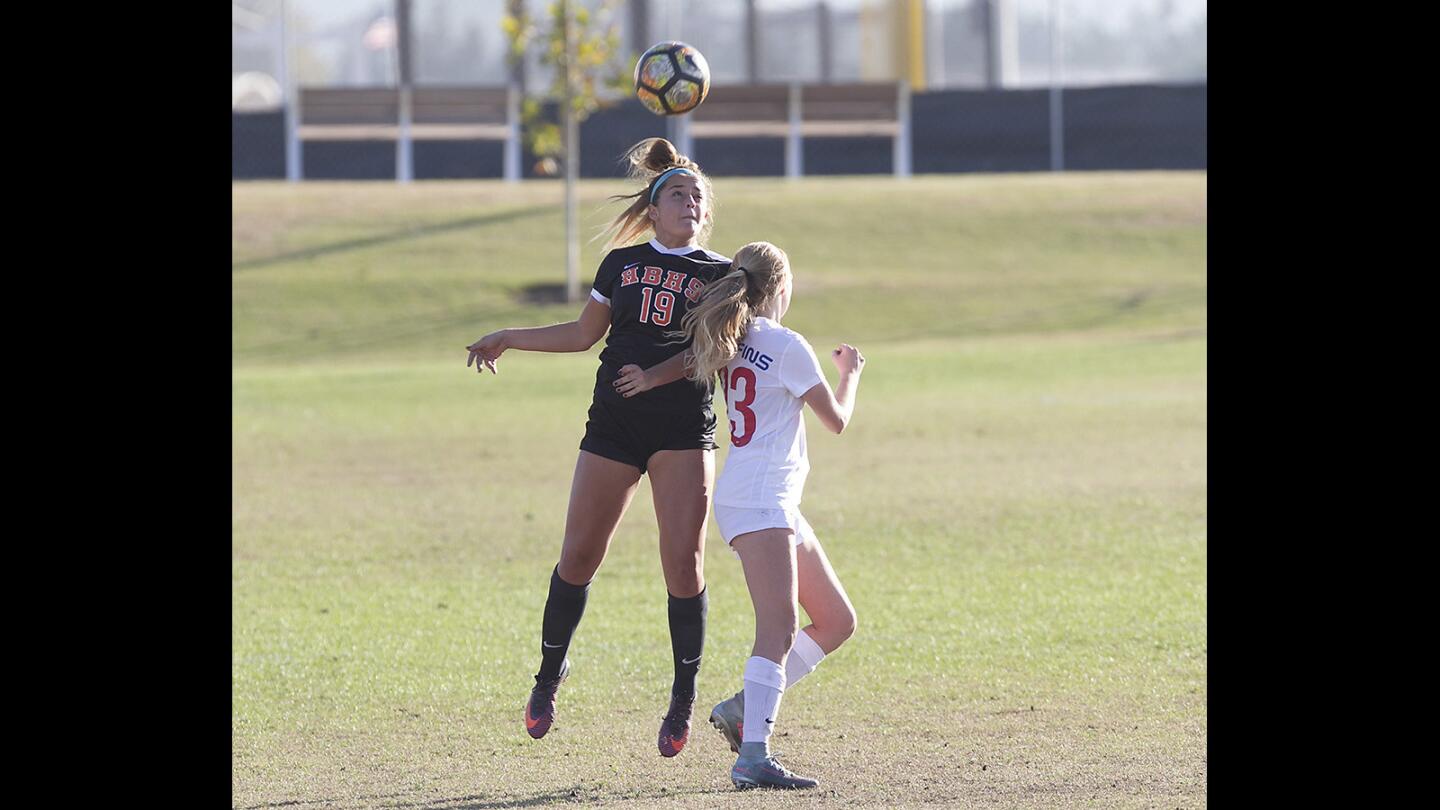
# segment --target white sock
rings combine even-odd
[[[785,667],[786,683],[787,687],[792,686],[802,678],[812,672],[824,659],[826,655],[822,648],[802,629],[797,635],[796,639],[786,658]]]
[[[772,733],[778,709],[786,684],[785,670],[777,663],[760,656],[753,656],[747,660],[743,676],[745,701],[742,743],[766,743],[768,751],[768,740]]]

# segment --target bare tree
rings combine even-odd
[[[522,115],[527,146],[535,155],[559,160],[565,172],[565,210],[567,250],[566,297],[572,302],[580,299],[578,214],[579,124],[605,103],[599,91],[606,86],[622,92],[628,88],[626,67],[619,59],[619,31],[615,12],[619,0],[604,0],[594,12],[574,0],[556,0],[548,4],[548,28],[543,34],[544,47],[539,56],[542,63],[555,68],[553,81],[543,94],[525,98]],[[522,64],[527,50],[542,34],[526,10],[523,0],[509,0],[502,25],[510,44],[511,66]],[[561,121],[557,124],[543,118],[543,101],[557,102]]]

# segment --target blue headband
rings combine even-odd
[[[682,167],[676,167],[663,172],[656,181],[652,189],[650,196],[650,204],[654,203],[655,197],[663,184],[666,178],[674,174],[684,174],[694,176],[694,173],[687,169]]]

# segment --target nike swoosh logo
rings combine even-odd
[[[702,656],[697,656],[693,659],[682,659],[682,664],[687,665],[697,662],[701,659]]]
[[[542,640],[542,646],[545,648],[559,648],[564,645],[556,644],[552,645]]]

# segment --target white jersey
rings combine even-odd
[[[768,318],[756,318],[741,342],[738,354],[720,373],[731,430],[731,447],[715,491],[714,504],[758,508],[798,507],[809,468],[802,395],[825,378],[812,347],[801,335]]]

